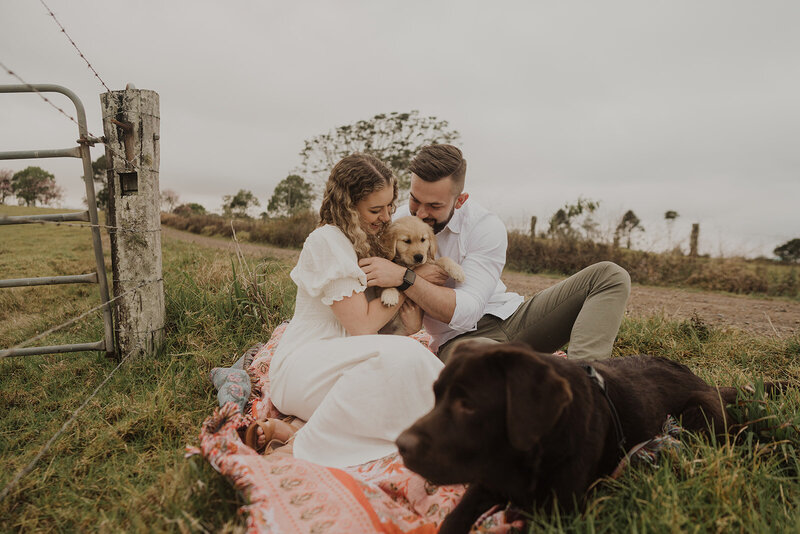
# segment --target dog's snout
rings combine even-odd
[[[420,438],[416,433],[406,430],[397,438],[396,443],[399,453],[404,457],[415,452],[419,448],[420,442]]]
[[[417,263],[421,263],[423,261],[424,257],[422,254],[415,254],[413,257],[415,262]]]

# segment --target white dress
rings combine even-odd
[[[330,309],[333,302],[366,289],[366,276],[360,268],[353,245],[337,226],[327,225],[315,229],[306,239],[297,265],[289,274],[298,287],[294,315],[281,339],[271,363],[269,372],[271,400],[280,411],[304,419],[308,423],[295,435],[293,452],[296,457],[331,467],[343,467],[361,464],[396,452],[394,441],[401,432],[434,406],[432,386],[443,365],[437,357],[417,341],[406,336],[376,335],[349,336]]]

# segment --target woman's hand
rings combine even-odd
[[[415,333],[422,329],[423,309],[410,299],[406,299],[400,307],[399,314],[401,320],[406,331],[406,335],[410,335]]]

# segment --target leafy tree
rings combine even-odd
[[[201,204],[195,203],[185,203],[176,207],[172,212],[176,214],[181,216],[202,215],[207,214],[207,210]]]
[[[283,216],[292,215],[300,211],[304,211],[309,210],[315,197],[312,184],[306,181],[299,175],[293,174],[288,176],[277,184],[267,206],[267,211],[270,216]]]
[[[5,199],[13,194],[12,181],[13,171],[9,169],[0,169],[0,205],[5,204]]]
[[[628,210],[623,216],[615,231],[614,243],[615,247],[619,247],[619,241],[622,236],[626,236],[626,248],[631,249],[631,235],[633,231],[637,229],[644,232],[644,229],[641,225],[639,219],[632,210]]]
[[[93,177],[95,184],[100,184],[101,188],[95,192],[96,205],[98,209],[105,210],[108,206],[109,199],[108,178],[108,163],[105,155],[102,155],[92,163]]]
[[[784,262],[791,263],[800,263],[800,238],[795,238],[775,248],[773,252],[777,256]]]
[[[35,206],[38,201],[46,205],[63,197],[62,189],[55,182],[55,176],[39,167],[34,166],[30,166],[14,174],[11,180],[12,190],[14,194],[19,200],[24,201],[27,206]]]
[[[579,197],[576,203],[572,204],[567,204],[551,216],[547,233],[550,237],[559,239],[574,240],[583,239],[591,240],[597,237],[597,223],[592,216],[599,206],[599,201],[593,201]]]
[[[247,212],[250,207],[255,206],[260,206],[260,203],[252,192],[243,189],[238,191],[236,195],[225,195],[223,198],[223,212],[225,216],[240,217],[248,217]]]
[[[345,156],[354,152],[360,152],[372,154],[388,165],[398,178],[398,185],[401,191],[407,191],[410,185],[410,175],[408,168],[410,162],[421,147],[431,144],[451,144],[458,140],[461,134],[450,128],[448,122],[434,117],[422,117],[416,109],[406,113],[397,113],[379,114],[367,120],[360,120],[354,123],[340,126],[329,132],[306,140],[304,149],[300,153],[303,159],[300,168],[302,175],[311,177],[314,182],[322,185],[326,181],[334,164]]]
[[[669,210],[665,212],[664,217],[667,222],[668,233],[668,237],[670,248],[672,244],[672,233],[675,220],[679,217],[679,213],[673,210]]]
[[[179,200],[179,196],[175,191],[170,189],[160,191],[160,197],[161,205],[167,207],[169,212],[173,212]]]

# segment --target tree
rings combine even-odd
[[[633,231],[637,229],[644,232],[644,229],[641,225],[639,219],[632,210],[628,210],[623,216],[615,231],[614,243],[615,247],[619,247],[620,236],[626,236],[626,248],[631,249],[631,235]]]
[[[13,194],[20,200],[24,201],[27,206],[35,206],[38,201],[46,205],[63,197],[62,189],[56,184],[54,175],[36,166],[30,166],[14,174],[11,180]]]
[[[207,211],[204,206],[197,203],[185,203],[176,207],[172,212],[176,214],[184,217],[194,215],[205,215]]]
[[[675,210],[669,210],[665,212],[664,217],[667,222],[669,247],[673,246],[672,245],[672,233],[675,220],[680,216]]]
[[[243,189],[238,191],[236,195],[225,195],[223,198],[223,212],[225,216],[242,217],[248,217],[247,212],[250,207],[255,206],[260,206],[260,203],[252,192]]]
[[[599,201],[593,201],[579,197],[576,203],[572,204],[566,204],[550,217],[547,234],[553,238],[571,240],[576,240],[582,237],[588,240],[591,240],[596,237],[596,232],[597,224],[593,217],[593,214],[599,206]]]
[[[160,199],[162,208],[165,204],[169,212],[173,212],[179,200],[179,196],[175,191],[170,189],[160,191]]]
[[[12,181],[13,171],[9,169],[0,169],[0,205],[5,204],[5,199],[13,194]]]
[[[95,184],[100,184],[102,187],[95,192],[96,207],[101,210],[107,209],[109,200],[108,177],[108,163],[105,155],[102,155],[92,163],[93,177]]]
[[[277,184],[274,190],[273,194],[268,203],[267,210],[270,216],[283,216],[292,215],[300,211],[309,210],[315,197],[312,184],[306,181],[299,175],[293,174],[288,176]]]
[[[800,263],[800,238],[795,238],[774,249],[774,254],[779,257],[781,261],[789,263]]]
[[[397,113],[379,114],[367,120],[362,120],[338,127],[326,134],[322,134],[305,141],[305,147],[300,153],[303,159],[300,168],[302,175],[311,177],[314,182],[324,185],[335,163],[345,156],[354,152],[360,152],[372,154],[388,165],[398,179],[398,185],[401,191],[407,191],[410,185],[410,175],[408,168],[411,160],[421,147],[431,144],[451,144],[458,140],[461,134],[450,128],[448,122],[434,117],[422,117],[416,109],[406,113]]]

